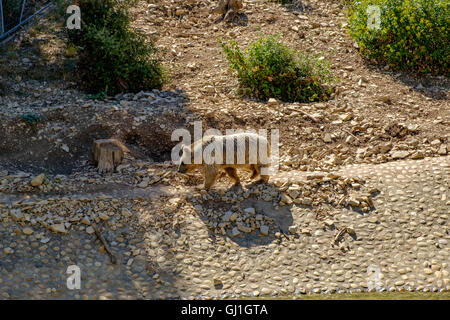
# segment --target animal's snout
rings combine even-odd
[[[186,165],[185,165],[182,163],[181,163],[178,168],[178,172],[181,173],[185,173],[187,172],[187,168]]]

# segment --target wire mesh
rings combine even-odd
[[[0,0],[0,41],[11,35],[28,22],[49,8],[53,4],[53,0]]]

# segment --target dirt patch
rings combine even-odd
[[[129,145],[131,153],[127,156],[138,159],[144,159],[149,162],[170,160],[170,153],[176,142],[171,141],[171,133],[177,128],[184,127],[187,113],[183,111],[185,100],[182,94],[169,92],[155,92],[154,96],[161,100],[155,108],[148,98],[132,102],[125,99],[116,101],[83,101],[75,105],[69,105],[62,107],[48,109],[41,113],[30,113],[5,119],[0,126],[0,166],[10,170],[18,170],[34,172],[48,172],[54,174],[69,174],[76,171],[85,171],[85,167],[91,165],[92,149],[92,144],[95,139],[117,138]]]
[[[419,158],[448,154],[448,128],[450,116],[448,98],[449,80],[442,77],[421,77],[393,71],[383,66],[371,65],[360,56],[354,42],[347,33],[345,11],[340,1],[296,1],[296,8],[266,1],[250,2],[245,0],[241,12],[246,18],[246,24],[218,19],[210,11],[218,4],[214,1],[165,2],[141,1],[133,10],[133,25],[149,37],[157,39],[157,44],[165,53],[165,65],[170,68],[172,82],[163,92],[143,93],[117,96],[106,101],[91,101],[70,82],[71,57],[66,57],[61,23],[54,24],[55,17],[46,19],[27,34],[21,35],[6,48],[0,71],[0,89],[1,119],[13,119],[9,130],[3,125],[0,135],[6,137],[0,145],[2,163],[12,168],[18,163],[27,163],[21,168],[34,167],[36,171],[48,164],[53,172],[71,172],[82,169],[90,160],[91,139],[118,136],[136,152],[136,158],[157,162],[169,160],[169,150],[174,144],[170,139],[169,131],[177,126],[192,130],[193,120],[202,120],[204,130],[214,128],[223,132],[227,129],[280,129],[280,169],[285,170],[299,169],[305,171],[326,170],[353,163],[381,163],[404,158]],[[336,91],[329,101],[306,104],[278,102],[274,104],[237,95],[238,80],[231,71],[217,39],[236,40],[242,49],[262,35],[281,34],[283,42],[295,49],[319,54],[331,62],[332,71],[340,80],[336,85]],[[50,123],[63,127],[52,143],[46,143],[24,126],[16,128],[14,123],[20,116],[29,112],[42,113],[49,117],[47,122],[37,124],[37,132],[47,138],[50,133]],[[50,121],[55,109],[68,107],[74,114]],[[19,146],[27,146],[34,152],[33,156]],[[60,148],[64,144],[68,146],[71,155]],[[183,102],[176,96],[183,96]]]

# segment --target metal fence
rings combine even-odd
[[[33,19],[42,14],[53,5],[54,1],[50,0],[0,0],[0,42],[12,35],[22,27]]]

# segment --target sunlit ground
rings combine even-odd
[[[324,294],[309,294],[293,296],[267,297],[260,297],[260,299],[279,300],[450,300],[450,292],[442,292],[438,293],[432,292],[381,292],[377,293],[346,293]]]

